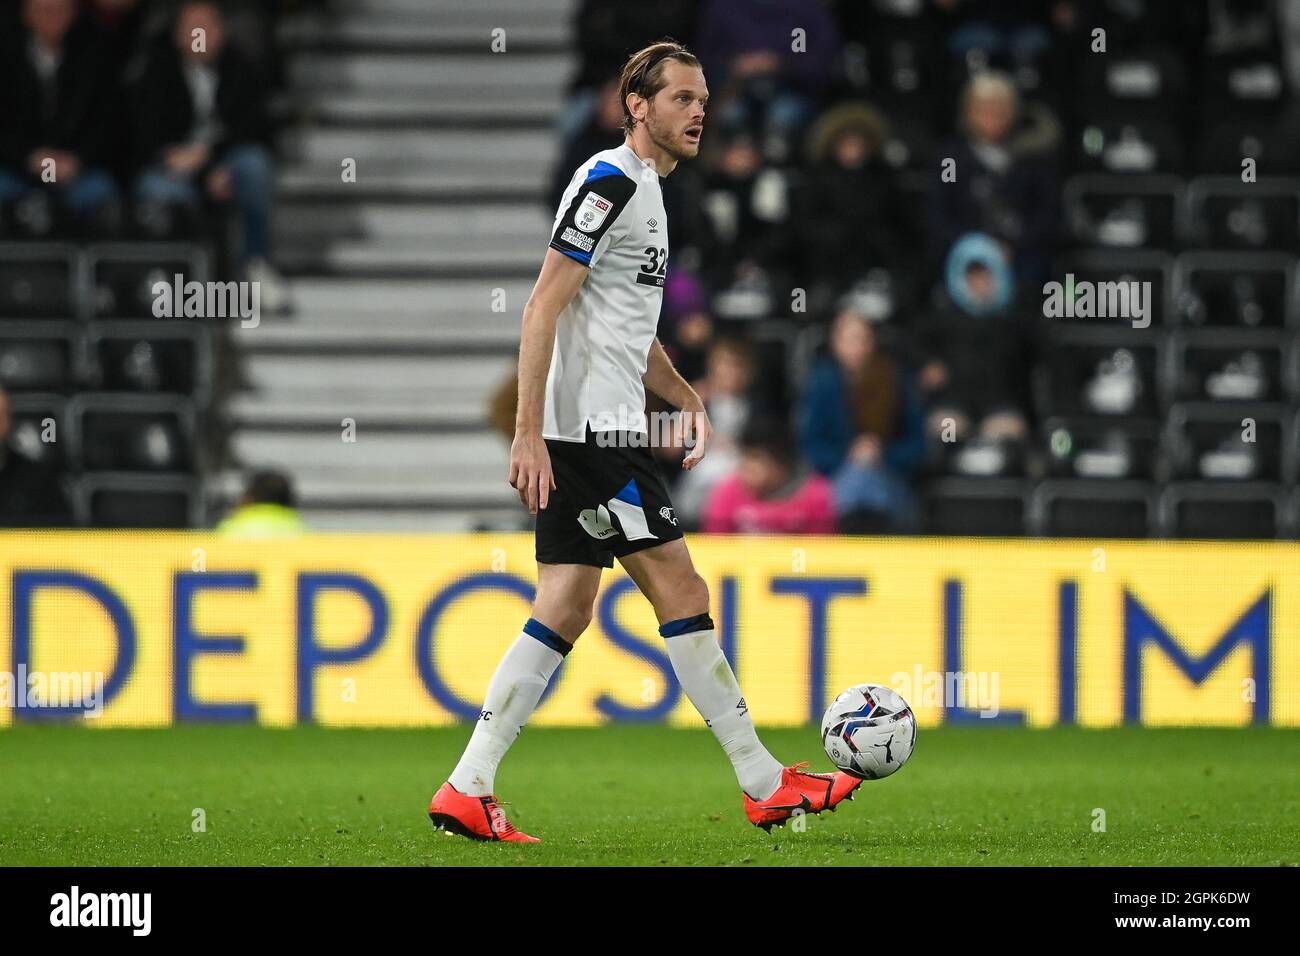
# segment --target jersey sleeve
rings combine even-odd
[[[591,268],[608,246],[614,224],[635,195],[636,182],[616,166],[601,160],[592,168],[565,206],[563,200],[549,246]]]

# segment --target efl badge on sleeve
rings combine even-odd
[[[575,223],[578,229],[584,232],[590,233],[600,228],[612,206],[611,202],[598,194],[592,192],[587,194],[577,212],[575,219]]]

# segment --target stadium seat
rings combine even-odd
[[[1062,416],[1113,416],[1127,418],[1156,418],[1159,413],[1157,369],[1162,335],[1157,329],[1134,329],[1112,318],[1112,327],[1064,325],[1048,328],[1046,335],[1046,356],[1035,377],[1035,401],[1041,417]]]
[[[1071,167],[1078,172],[1104,173],[1124,175],[1146,175],[1158,173],[1182,173],[1185,163],[1183,139],[1178,126],[1169,119],[1130,112],[1108,112],[1094,114],[1082,122],[1069,153]]]
[[[0,318],[19,318],[24,319],[81,317],[85,298],[81,256],[74,247],[53,243],[1,243],[0,248]]]
[[[1176,177],[1162,175],[1130,177],[1091,174],[1072,177],[1064,186],[1063,203],[1073,238],[1081,244],[1101,248],[1170,248],[1180,238],[1178,224],[1183,201],[1183,182]]]
[[[1229,55],[1207,57],[1199,69],[1203,99],[1207,108],[1223,115],[1273,117],[1286,101],[1288,91],[1286,78],[1274,51],[1256,50],[1245,50]]]
[[[1233,329],[1181,329],[1170,335],[1166,355],[1167,401],[1274,402],[1283,400],[1294,393],[1293,375],[1288,366],[1287,342],[1294,336],[1279,329]]]
[[[147,396],[95,393],[78,395],[70,404],[69,413],[75,425],[77,459],[85,471],[191,472],[195,467],[197,451],[195,410],[190,399],[174,396]]]
[[[77,369],[80,364],[80,332],[72,322],[0,322],[0,384],[9,392],[33,391],[66,392],[72,388],[78,376]]]
[[[1257,177],[1272,174],[1289,174],[1295,172],[1298,154],[1294,130],[1278,122],[1274,117],[1244,116],[1229,113],[1215,117],[1215,122],[1211,128],[1204,130],[1198,151],[1197,170],[1202,173],[1228,176],[1240,181],[1244,158],[1254,159]]]
[[[191,281],[206,282],[211,278],[210,255],[202,247],[185,244],[150,244],[114,243],[89,246],[87,250],[86,265],[91,291],[91,316],[105,318],[154,318],[155,283],[162,282],[171,287],[179,273],[187,284]]]
[[[1106,115],[1112,112],[1122,112],[1132,117],[1156,118],[1175,116],[1180,118],[1187,106],[1187,71],[1180,57],[1171,49],[1155,45],[1148,45],[1139,49],[1126,49],[1103,56],[1086,57],[1083,61],[1082,84],[1080,88],[1087,111],[1094,115]]]
[[[201,497],[197,481],[191,478],[176,476],[147,476],[109,472],[85,475],[74,484],[74,503],[80,523],[93,528],[182,528],[202,525]]]
[[[69,465],[68,449],[74,446],[73,425],[67,413],[67,401],[60,395],[33,393],[21,393],[8,396],[12,423],[11,444],[23,454],[44,466],[60,471]]]
[[[94,366],[94,387],[102,391],[184,394],[191,397],[200,408],[206,406],[210,399],[212,388],[212,353],[210,328],[201,322],[178,320],[173,323],[143,322],[105,322],[92,325],[89,335],[89,350]]]
[[[1172,289],[1173,259],[1168,253],[1156,250],[1128,250],[1122,251],[1110,249],[1075,252],[1059,257],[1053,271],[1053,278],[1063,283],[1068,275],[1073,275],[1076,282],[1087,281],[1099,284],[1111,282],[1135,282],[1150,283],[1151,297],[1151,324],[1154,328],[1170,321],[1169,294]],[[1113,318],[1086,318],[1080,317],[1067,320],[1075,323],[1100,325],[1113,328],[1116,322]]]
[[[1171,484],[1164,489],[1159,499],[1159,523],[1162,534],[1168,537],[1211,539],[1271,539],[1285,533],[1286,500],[1279,486],[1253,483],[1228,487],[1220,484],[1198,482]]]
[[[1296,321],[1296,304],[1294,300],[1295,260],[1291,256],[1274,252],[1184,252],[1174,263],[1174,293],[1178,320],[1190,326],[1282,327]]]
[[[1052,417],[1043,422],[1041,431],[1048,476],[1055,478],[1073,478],[1105,480],[1159,479],[1161,472],[1158,459],[1160,445],[1160,426],[1155,420],[1138,418]]]
[[[926,487],[922,500],[924,532],[929,534],[975,536],[1023,536],[1026,530],[1028,484],[1018,480],[946,478],[930,482]]]
[[[1187,191],[1189,238],[1201,246],[1224,249],[1295,251],[1300,244],[1300,181],[1277,177],[1266,177],[1252,183],[1243,183],[1239,176],[1199,177],[1189,183]]]
[[[1030,532],[1038,536],[1100,538],[1129,537],[1147,537],[1152,533],[1156,499],[1156,487],[1147,483],[1128,481],[1103,482],[1095,481],[1043,481],[1034,491],[1030,500]]]
[[[1245,403],[1237,404],[1190,402],[1172,405],[1167,420],[1163,446],[1172,467],[1172,477],[1179,480],[1207,480],[1237,483],[1251,481],[1281,482],[1285,475],[1294,474],[1294,446],[1293,415],[1286,405]]]

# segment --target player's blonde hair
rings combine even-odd
[[[623,111],[623,127],[626,132],[632,132],[636,122],[628,107],[627,100],[629,94],[634,93],[648,100],[653,98],[667,84],[663,77],[665,62],[672,60],[697,68],[701,67],[699,60],[683,45],[670,39],[665,38],[642,49],[631,55],[622,68],[619,89],[619,96]]]

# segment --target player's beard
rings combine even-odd
[[[661,124],[658,120],[652,104],[646,115],[646,128],[651,141],[676,161],[691,159],[698,153],[698,144],[685,140],[683,134],[674,132],[667,124]],[[686,150],[692,146],[697,147],[692,151],[688,152],[683,149],[682,143],[686,143]]]

